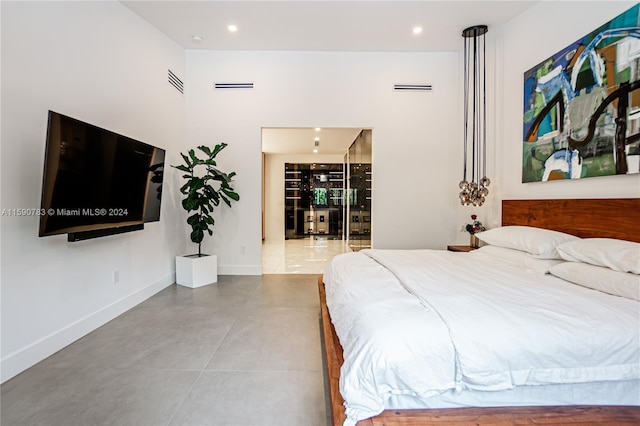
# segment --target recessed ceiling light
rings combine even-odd
[[[199,35],[193,35],[192,37],[192,41],[198,43],[196,42],[201,42],[203,39],[203,37]]]
[[[228,30],[231,32],[237,32],[238,29],[236,25],[230,24],[232,25],[228,25]]]
[[[317,132],[319,132],[321,129],[322,128],[316,127],[315,130]]]
[[[319,141],[321,139],[319,137],[315,137],[314,139],[315,141]]]
[[[417,26],[413,28],[413,34],[421,34],[422,32],[422,27],[418,26]]]

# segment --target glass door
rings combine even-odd
[[[343,231],[344,164],[339,164],[320,163],[306,164],[285,163],[285,239],[289,239],[320,236],[332,239],[342,239]]]
[[[371,213],[372,195],[371,130],[363,130],[349,149],[347,156],[347,189],[345,222],[348,223],[347,230],[347,238],[350,248],[355,251],[371,247],[371,238],[372,220]]]

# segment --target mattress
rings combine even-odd
[[[345,402],[347,426],[391,408],[437,408],[467,406],[564,405],[573,404],[608,405],[640,405],[640,336],[638,324],[640,305],[637,301],[614,296],[576,285],[549,275],[543,275],[491,261],[484,256],[435,250],[365,250],[336,256],[324,275],[328,307],[335,330],[343,349],[344,363],[341,369],[340,390]]]

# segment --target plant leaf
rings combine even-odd
[[[208,156],[210,157],[212,153],[210,148],[204,145],[200,145],[202,146],[198,146],[198,150],[199,149]]]
[[[180,165],[176,166],[171,166],[177,169],[185,172],[189,172],[191,171],[187,166],[183,165]]]
[[[220,143],[222,144],[218,144],[215,146],[211,156],[211,158],[215,158],[218,153],[228,145],[225,143]]]
[[[199,244],[203,241],[204,237],[204,232],[201,230],[193,230],[191,233],[191,241],[197,244]]]
[[[205,184],[203,179],[199,177],[193,177],[190,182],[190,186],[193,191],[196,191],[203,187]]]
[[[200,160],[196,157],[195,152],[192,148],[188,153],[189,153],[189,156],[193,162],[194,163],[198,163]]]
[[[195,210],[198,208],[197,202],[191,198],[187,197],[182,201],[182,205],[184,209],[188,212]]]
[[[222,191],[230,198],[236,201],[239,201],[239,195],[235,192],[227,190],[226,188],[222,188]]]
[[[188,217],[187,222],[190,226],[192,226],[197,223],[200,219],[199,214],[195,214],[193,215]]]
[[[191,171],[192,166],[190,160],[188,159],[190,158],[185,155],[186,154],[180,153],[183,159],[186,164],[186,168],[187,166],[189,169],[188,171]]]

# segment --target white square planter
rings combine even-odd
[[[196,254],[194,255],[176,256],[176,283],[187,287],[194,288],[218,282],[217,281],[217,255],[204,255],[200,257]]]

